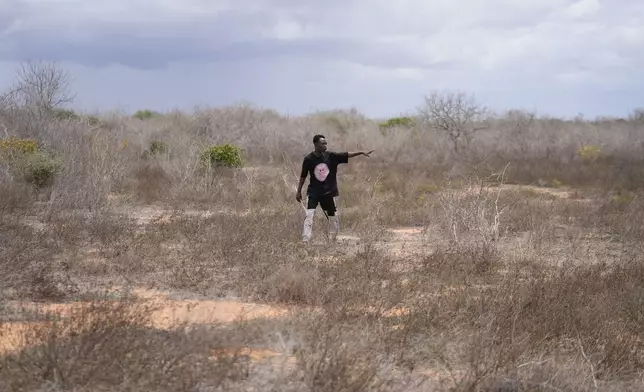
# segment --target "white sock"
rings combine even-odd
[[[330,238],[334,240],[337,236],[339,232],[339,217],[337,216],[330,216],[329,219],[329,230]]]
[[[304,220],[302,235],[302,240],[306,242],[310,242],[312,235],[313,222],[315,213],[315,209],[309,209],[307,210],[306,211],[306,216]]]

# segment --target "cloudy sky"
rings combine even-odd
[[[413,111],[422,101],[422,96],[433,90],[460,90],[475,94],[478,99],[494,109],[521,108],[562,116],[623,115],[644,104],[644,0],[629,0],[325,0],[0,0],[0,89],[11,85],[18,62],[34,59],[57,61],[73,74],[78,108],[86,110],[188,109],[196,105],[225,105],[243,101],[293,114],[323,109],[355,107],[372,116],[384,116]]]

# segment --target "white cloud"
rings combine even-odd
[[[498,102],[497,91],[508,91],[507,106],[517,102],[534,102],[548,90],[554,99],[570,89],[587,90],[635,91],[644,84],[644,3],[637,0],[543,0],[535,3],[522,0],[397,0],[329,0],[324,2],[308,0],[111,0],[0,0],[0,60],[8,64],[33,58],[44,58],[74,64],[86,82],[100,75],[105,89],[119,83],[104,81],[110,74],[127,80],[134,73],[167,90],[183,91],[180,80],[194,87],[191,92],[164,95],[171,97],[161,102],[147,90],[122,85],[123,92],[102,93],[105,106],[127,97],[141,106],[147,99],[165,107],[194,101],[190,95],[200,95],[204,101],[228,102],[234,99],[247,99],[278,108],[329,105],[342,102],[377,112],[390,103],[392,112],[419,100],[420,95],[433,88],[464,89]],[[189,80],[197,74],[227,88],[201,92],[204,84]],[[79,84],[81,97],[94,94]],[[637,93],[629,92],[623,99],[637,99]],[[570,107],[572,114],[584,110]]]
[[[599,0],[579,0],[567,7],[564,14],[573,19],[577,19],[588,18],[594,16],[599,12],[602,7]]]

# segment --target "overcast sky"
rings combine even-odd
[[[315,0],[0,0],[0,89],[10,85],[18,62],[32,59],[57,60],[73,74],[77,101],[75,106],[85,110],[190,108],[196,105],[225,105],[243,101],[295,114],[321,109],[354,107],[372,116],[384,116],[413,111],[422,101],[423,95],[437,89],[464,90],[495,109],[523,108],[560,116],[623,115],[644,104],[644,1],[640,0]]]

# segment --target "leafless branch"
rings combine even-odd
[[[16,85],[12,91],[13,97],[20,105],[42,114],[74,101],[75,95],[70,90],[72,79],[71,75],[54,62],[35,61],[31,62],[22,63],[16,71]]]
[[[447,134],[453,145],[454,152],[459,154],[460,142],[464,139],[468,146],[476,132],[489,128],[489,126],[485,121],[487,110],[475,101],[473,97],[468,96],[461,92],[451,93],[443,93],[434,92],[425,97],[424,106],[419,109],[419,116],[421,121],[424,125],[434,129],[439,130]]]

